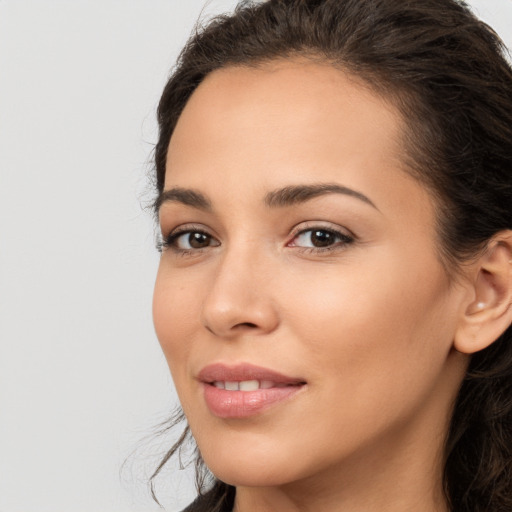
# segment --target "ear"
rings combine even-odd
[[[466,306],[456,332],[454,340],[454,347],[457,351],[468,354],[472,354],[489,346],[512,324],[512,229],[496,234],[489,242],[483,254],[471,266],[471,274],[469,284],[471,297]]]

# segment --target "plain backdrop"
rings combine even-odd
[[[153,217],[142,208],[152,197],[147,175],[151,170],[151,151],[156,138],[155,109],[168,72],[204,6],[203,0],[32,0],[0,0],[0,512],[136,512],[159,510],[147,492],[146,479],[170,441],[151,437],[153,427],[168,416],[177,399],[152,327],[151,298],[158,257],[154,244]],[[191,472],[174,469],[161,479],[161,501],[170,512],[182,509],[193,495]],[[473,0],[470,5],[512,46],[512,0]],[[236,0],[210,1],[202,16],[229,10]]]

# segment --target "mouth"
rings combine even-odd
[[[283,388],[284,387],[295,386],[298,384],[289,384],[276,382],[268,380],[247,380],[243,381],[215,381],[208,384],[212,385],[218,389],[224,389],[230,391],[239,391],[246,392],[255,391],[261,389]]]
[[[284,402],[306,387],[305,379],[287,376],[269,369],[247,364],[242,364],[234,366],[229,366],[222,364],[214,364],[206,367],[199,373],[198,380],[203,384],[204,398],[208,408],[213,415],[222,418],[247,418],[262,413],[271,407]]]

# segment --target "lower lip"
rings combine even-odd
[[[231,391],[217,388],[210,384],[204,384],[204,395],[207,406],[212,414],[220,418],[246,418],[260,413],[272,406],[288,399],[303,389],[304,385],[297,385],[250,391]]]

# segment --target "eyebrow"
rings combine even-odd
[[[289,186],[269,192],[265,196],[264,201],[267,206],[273,208],[280,208],[302,203],[323,195],[334,193],[353,197],[369,205],[378,210],[375,204],[366,196],[360,192],[341,185],[330,183],[322,184],[298,185]],[[177,187],[162,192],[154,202],[154,209],[157,213],[164,202],[176,202],[202,210],[207,211],[212,211],[212,203],[205,195],[196,190]]]
[[[320,196],[333,193],[346,195],[362,201],[368,204],[378,210],[375,204],[366,196],[360,192],[347,187],[331,183],[323,184],[301,185],[288,186],[268,193],[265,197],[265,203],[270,207],[284,207],[305,202]]]
[[[162,192],[157,198],[154,203],[154,211],[158,212],[163,203],[168,202],[176,202],[202,210],[208,211],[212,211],[212,205],[210,200],[205,195],[198,191],[192,189],[188,189],[177,187]]]

